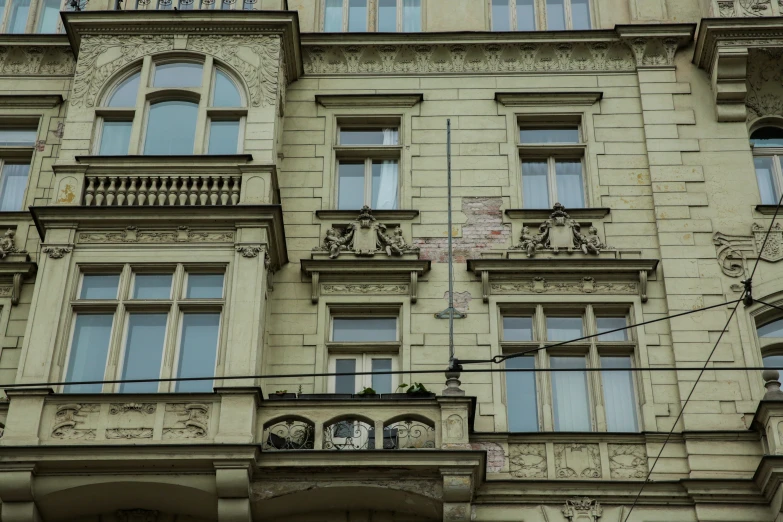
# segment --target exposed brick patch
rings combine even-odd
[[[469,291],[465,291],[463,292],[454,292],[454,307],[458,312],[465,313],[469,312],[469,302],[473,299]],[[447,290],[444,294],[444,300],[448,303],[449,296]]]
[[[470,443],[473,450],[484,450],[487,452],[486,471],[489,473],[497,473],[501,471],[505,464],[505,456],[503,448],[500,444],[492,442],[485,442],[481,443]]]
[[[509,240],[511,232],[510,225],[502,223],[502,197],[462,197],[462,211],[466,217],[466,223],[462,225],[462,237],[453,238],[453,253],[455,263],[464,263],[468,258],[479,258],[481,252],[510,246]],[[448,254],[448,238],[442,237],[420,238],[413,239],[414,246],[421,248],[421,258],[443,263],[447,262]]]

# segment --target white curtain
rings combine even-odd
[[[2,171],[2,182],[0,190],[0,211],[15,211],[22,210],[24,194],[27,183],[30,165],[28,164],[4,164]]]
[[[395,209],[397,201],[398,181],[398,162],[395,160],[383,160],[380,171],[380,177],[376,194],[376,201],[373,202],[373,209]],[[383,129],[383,145],[398,145],[398,130],[394,128]]]
[[[324,32],[341,32],[342,28],[343,0],[326,0],[325,6],[324,27]]]
[[[403,32],[421,32],[421,0],[403,0]]]
[[[637,424],[632,376],[630,371],[608,371],[602,373],[607,429],[611,432],[632,432],[637,431]],[[630,357],[601,357],[601,368],[631,368],[631,362]]]
[[[563,372],[552,371],[551,375],[552,383],[555,427],[555,431],[591,431],[591,427],[588,401],[589,399],[586,372],[573,371]],[[582,357],[550,357],[550,364],[553,369],[580,368],[586,368],[586,359]]]
[[[551,208],[549,201],[548,181],[547,180],[548,167],[546,162],[522,162],[522,176],[523,208]]]

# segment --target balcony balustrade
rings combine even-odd
[[[128,176],[87,176],[84,200],[85,206],[208,206],[238,205],[240,199],[241,183],[241,176],[160,176],[156,177]]]

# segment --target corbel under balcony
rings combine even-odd
[[[37,264],[31,261],[28,252],[12,252],[6,254],[0,261],[0,297],[10,297],[12,305],[18,305],[20,296],[22,283],[24,279],[35,274],[37,270]]]
[[[506,258],[467,259],[467,269],[477,275],[482,283],[482,295],[485,303],[493,293],[554,293],[558,291],[568,293],[638,293],[642,302],[647,302],[647,286],[648,276],[655,273],[658,263],[657,259],[584,257],[580,254],[571,255],[563,253],[553,257],[526,257],[523,252],[508,253]],[[548,281],[545,276],[557,281],[553,282]]]

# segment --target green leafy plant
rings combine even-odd
[[[402,383],[398,385],[399,386],[395,389],[395,393],[399,393],[401,389],[404,393],[405,387],[406,389],[409,385],[405,383]]]
[[[287,393],[287,389],[282,389],[284,390],[277,390],[275,391],[275,395],[279,395],[281,396],[286,394]]]
[[[356,395],[363,396],[373,396],[377,395],[377,393],[374,389],[370,387],[366,387]]]
[[[405,392],[409,395],[426,395],[431,393],[421,382],[415,382],[408,386]]]

